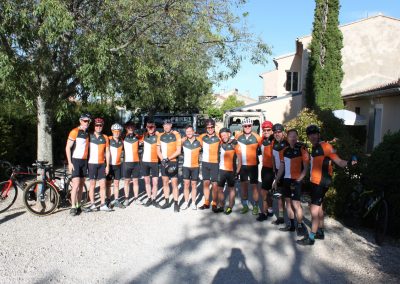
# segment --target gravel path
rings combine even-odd
[[[351,231],[332,219],[326,219],[326,239],[318,242],[312,247],[300,247],[295,244],[296,234],[279,232],[269,220],[259,224],[250,213],[244,216],[239,214],[239,199],[232,215],[228,216],[190,209],[176,214],[172,208],[164,210],[132,204],[127,208],[108,213],[103,212],[83,213],[77,217],[70,217],[68,210],[62,210],[50,216],[40,218],[32,215],[24,209],[19,195],[17,203],[7,212],[0,215],[0,283],[112,283],[116,282],[123,283],[307,283],[311,282],[336,283],[400,283],[400,247],[390,240],[382,247],[375,246],[371,233],[364,231]]]

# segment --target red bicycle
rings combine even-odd
[[[34,168],[30,168],[24,169],[20,166],[13,166],[10,162],[6,161],[0,160],[0,166],[4,171],[7,176],[9,176],[8,180],[0,182],[0,213],[2,213],[9,209],[15,202],[17,198],[18,194],[18,188],[23,190],[28,182],[32,180],[36,179],[36,173],[34,172]]]

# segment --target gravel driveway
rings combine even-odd
[[[215,214],[210,211],[193,211],[189,209],[176,214],[172,207],[166,210],[132,204],[127,208],[108,213],[104,212],[84,213],[76,217],[69,217],[69,210],[61,210],[50,216],[40,218],[32,215],[23,208],[20,193],[17,203],[7,212],[0,215],[0,283],[9,283],[155,283],[307,283],[311,282],[336,283],[400,283],[400,247],[390,239],[383,247],[375,246],[371,232],[365,231],[351,231],[332,219],[326,219],[326,239],[318,242],[312,247],[300,247],[295,244],[296,234],[279,232],[270,220],[258,224],[250,213],[244,216],[238,213],[241,206],[238,199],[232,215]]]

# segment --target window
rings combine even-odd
[[[355,107],[355,113],[359,115],[360,115],[360,107]]]
[[[286,71],[286,91],[293,92],[299,91],[298,90],[298,72],[296,72]]]

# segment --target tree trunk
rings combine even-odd
[[[42,160],[49,161],[50,164],[53,164],[53,159],[52,136],[52,118],[50,114],[51,110],[49,109],[45,100],[42,94],[37,96],[37,118],[38,122],[37,127],[37,159]],[[48,85],[48,81],[46,76],[41,76],[41,93],[46,92]]]

